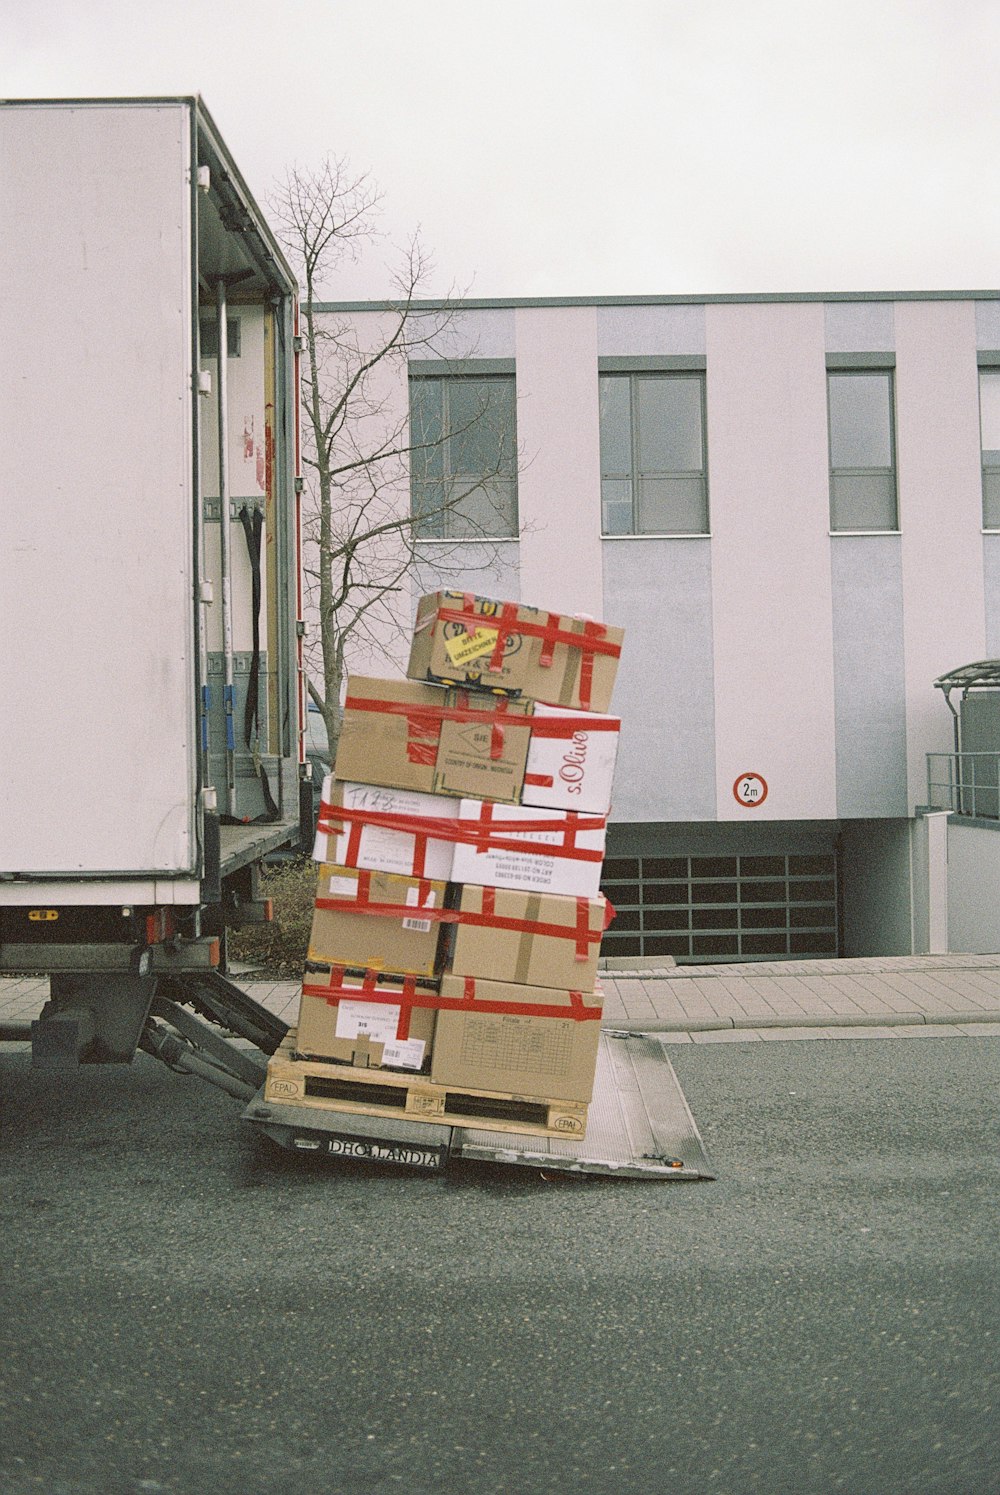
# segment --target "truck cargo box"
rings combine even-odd
[[[199,99],[28,101],[0,105],[0,142],[5,210],[0,262],[9,308],[0,348],[0,379],[8,434],[0,459],[6,538],[0,550],[0,592],[5,658],[0,741],[0,904],[199,903],[203,881],[298,835],[302,713],[297,620],[300,604],[296,501],[295,279]]]

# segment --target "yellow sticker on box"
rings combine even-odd
[[[498,630],[477,627],[471,635],[465,632],[444,640],[445,649],[452,664],[457,667],[462,667],[471,662],[492,653],[496,645],[498,637]]]

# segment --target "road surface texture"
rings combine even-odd
[[[130,1069],[87,1069],[64,1080],[31,1073],[24,1050],[0,1048],[0,1229],[4,1240],[0,1372],[0,1488],[4,1495],[110,1495],[146,1491],[186,1495],[380,1495],[384,1492],[625,1492],[895,1495],[977,1495],[1000,1488],[996,1082],[1000,1039],[970,1036],[960,1040],[733,1043],[668,1048],[719,1176],[711,1183],[557,1180],[481,1163],[436,1176],[326,1162],[256,1147],[243,1135],[236,1102],[141,1055]]]

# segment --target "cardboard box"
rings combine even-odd
[[[315,908],[307,957],[311,962],[379,970],[392,973],[434,976],[439,968],[441,921],[421,917],[421,910],[442,910],[447,883],[325,864],[319,870]],[[398,914],[388,914],[387,909],[398,909]]]
[[[520,802],[529,745],[529,730],[523,719],[531,710],[531,703],[434,685],[352,676],[349,683],[335,765],[337,779],[459,797],[465,796],[514,803]]]
[[[456,800],[415,792],[341,781],[330,775],[324,780],[321,809],[313,859],[321,862],[445,881],[451,880],[454,839],[434,837],[425,822],[439,818],[444,823],[455,820]],[[348,813],[338,818],[340,808]]]
[[[423,596],[419,601],[407,674],[410,679],[480,686],[572,708],[606,713],[610,705],[624,630],[587,619],[570,617],[520,604],[496,601],[455,592],[437,592]]]
[[[445,925],[446,970],[456,975],[499,980],[527,986],[541,986],[592,993],[596,984],[598,959],[607,908],[606,899],[571,898],[465,884],[454,890],[453,900],[460,922]]]
[[[467,1089],[496,1090],[528,1098],[590,1101],[600,1034],[601,996],[578,998],[576,1010],[591,1014],[581,1020],[567,1015],[574,1005],[571,992],[478,979],[471,983],[461,977],[446,975],[441,980],[441,1000],[466,1000],[471,984],[473,1002],[483,1003],[483,1010],[440,1010],[435,1028],[431,1075],[433,1083]]]
[[[296,1052],[300,1057],[330,1059],[361,1067],[382,1067],[419,1071],[428,1065],[437,1014],[433,1008],[408,1005],[406,999],[408,992],[429,1000],[437,998],[437,983],[414,979],[407,983],[382,974],[346,971],[337,968],[307,973],[303,986],[295,1045]],[[373,1000],[377,995],[387,999],[398,994],[400,1001]]]
[[[606,815],[611,807],[613,781],[619,741],[620,719],[610,715],[586,712],[573,712],[539,702],[535,704],[521,803],[533,806],[557,808]],[[546,721],[558,735],[543,735]]]
[[[462,825],[478,831],[476,836],[455,844],[450,881],[594,899],[598,896],[606,834],[604,817],[548,809],[486,804],[469,799],[459,802]]]

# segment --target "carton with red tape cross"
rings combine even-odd
[[[312,927],[307,957],[310,962],[377,969],[389,973],[434,976],[438,971],[441,923],[435,916],[443,908],[447,883],[387,873],[325,864],[319,870]]]
[[[603,996],[495,981],[444,975],[441,980],[441,1008],[437,1017],[431,1063],[432,1082],[453,1087],[501,1091],[527,1098],[571,1100],[586,1103],[591,1099],[601,1024]]]
[[[407,675],[414,680],[472,685],[491,690],[498,690],[573,709],[604,712],[609,709],[624,634],[622,629],[584,618],[567,616],[518,603],[498,601],[465,593],[440,591],[422,596],[418,605]]]
[[[430,793],[606,814],[609,808],[621,720],[606,714],[583,712],[469,690],[451,690],[415,682],[351,676],[345,702],[335,768],[338,780]]]
[[[455,841],[446,828],[454,821],[457,801],[446,797],[365,784],[343,782],[330,775],[324,780],[313,860],[447,882],[451,877]],[[440,835],[435,832],[436,821],[443,827]]]
[[[620,718],[592,712],[577,712],[536,701],[531,720],[531,735],[520,802],[525,805],[556,808],[606,815],[611,805],[613,783],[619,740]]]
[[[429,1061],[437,1013],[438,984],[427,979],[392,976],[369,970],[352,971],[335,966],[305,972],[295,1044],[297,1054],[306,1058],[328,1059],[356,1066],[420,1071]]]
[[[352,675],[349,679],[334,772],[342,780],[458,797],[466,796],[515,803],[521,800],[529,745],[529,727],[526,720],[533,703],[433,685]]]
[[[471,799],[460,801],[460,833],[454,848],[450,881],[586,898],[598,897],[606,835],[606,817],[543,808],[486,804]]]
[[[455,922],[444,924],[445,970],[449,974],[507,981],[520,985],[571,989],[586,993],[594,992],[601,939],[607,920],[608,906],[604,898],[575,898],[466,884],[451,888]]]

